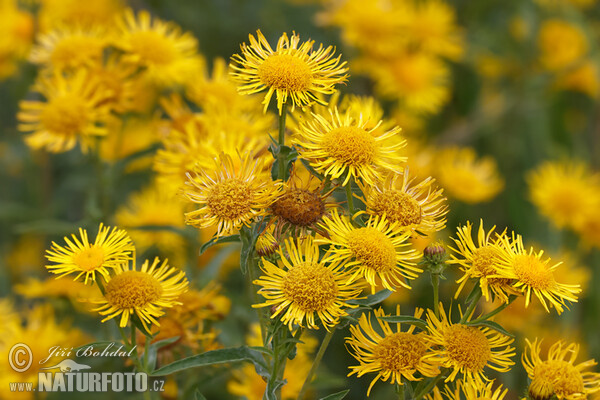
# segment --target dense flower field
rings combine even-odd
[[[595,0],[461,0],[215,0],[181,2],[109,0],[0,0],[0,301],[3,311],[0,327],[0,399],[116,398],[173,399],[492,399],[600,399],[600,336],[600,52],[600,7]]]

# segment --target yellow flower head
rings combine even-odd
[[[577,294],[581,292],[580,285],[570,285],[559,283],[555,280],[554,271],[561,263],[551,264],[549,258],[543,258],[544,250],[536,252],[532,246],[528,251],[524,248],[522,236],[513,234],[512,238],[505,236],[500,237],[501,251],[498,256],[498,260],[496,264],[496,273],[495,277],[514,280],[511,286],[525,295],[526,307],[529,305],[532,293],[537,297],[545,309],[549,312],[548,302],[555,308],[558,314],[562,313],[566,301],[577,302]]]
[[[281,182],[271,180],[270,172],[263,169],[263,159],[252,161],[249,155],[241,156],[234,162],[231,156],[221,153],[214,161],[213,170],[198,169],[192,174],[188,173],[187,187],[183,194],[188,200],[199,205],[199,209],[185,214],[186,224],[202,228],[217,226],[217,236],[232,234],[243,226],[249,226],[254,219],[261,216],[267,215],[269,207],[280,194]]]
[[[181,33],[180,28],[172,23],[166,23],[156,18],[152,18],[150,14],[144,10],[139,12],[137,18],[132,10],[128,9],[117,23],[118,31],[114,42],[117,47],[125,52],[123,61],[146,68],[148,76],[155,82],[166,85],[181,84],[194,77],[204,66],[204,60],[197,53],[197,41],[189,32]]]
[[[359,284],[351,280],[351,274],[343,270],[343,266],[339,262],[327,263],[319,259],[319,248],[310,235],[303,239],[293,240],[286,240],[286,254],[281,248],[279,252],[283,267],[278,266],[263,258],[262,263],[262,270],[265,274],[252,283],[261,287],[258,292],[267,300],[263,303],[257,304],[252,307],[273,307],[272,319],[281,316],[281,321],[291,329],[295,324],[310,329],[319,329],[315,317],[320,320],[324,327],[328,330],[337,324],[340,317],[346,315],[345,308],[352,308],[357,306],[348,304],[349,300],[355,299],[359,296],[361,289]]]
[[[483,220],[481,220],[477,236],[477,244],[472,237],[472,225],[469,221],[465,226],[458,227],[457,232],[457,238],[452,238],[457,248],[449,247],[453,252],[450,262],[457,264],[464,274],[457,282],[460,284],[454,297],[457,298],[467,282],[471,279],[478,279],[478,283],[481,288],[484,298],[488,301],[492,301],[497,298],[504,302],[508,302],[508,295],[513,294],[519,294],[511,286],[511,280],[495,278],[489,276],[497,274],[495,266],[498,260],[501,249],[498,243],[498,237],[505,235],[505,232],[500,233],[494,232],[495,226],[486,233],[483,226]]]
[[[385,217],[371,216],[364,227],[355,227],[349,218],[340,216],[336,210],[319,225],[327,232],[328,237],[317,241],[330,245],[325,262],[339,262],[345,265],[346,270],[353,271],[353,279],[357,276],[362,276],[371,287],[373,294],[379,282],[387,289],[394,291],[400,286],[411,289],[406,280],[415,279],[422,270],[416,266],[416,261],[420,260],[421,254],[412,248],[409,241],[410,233],[395,225],[390,225]]]
[[[291,103],[292,111],[298,106],[302,107],[309,106],[313,103],[327,104],[317,94],[331,94],[335,92],[334,85],[346,81],[348,69],[344,67],[347,62],[340,62],[341,55],[333,59],[335,50],[332,46],[324,48],[321,44],[317,50],[313,50],[314,41],[310,40],[301,44],[299,36],[294,33],[290,37],[285,33],[280,37],[275,52],[259,29],[256,37],[249,35],[250,45],[241,44],[242,55],[232,55],[231,72],[232,78],[239,84],[238,91],[243,94],[252,94],[267,90],[263,103],[265,113],[274,92],[277,99],[277,107],[281,116],[284,104]]]
[[[84,276],[84,283],[94,282],[98,274],[102,275],[106,281],[109,277],[109,270],[113,270],[133,259],[135,250],[130,238],[124,230],[106,227],[101,224],[93,244],[89,242],[87,231],[79,228],[79,238],[73,234],[71,239],[65,237],[66,246],[62,246],[52,242],[51,249],[46,251],[46,258],[54,264],[46,265],[47,270],[55,274],[60,274],[60,277],[73,273],[77,274],[74,280]]]
[[[567,71],[556,79],[556,87],[563,90],[571,90],[580,92],[586,94],[592,98],[597,99],[600,91],[600,86],[598,66],[592,60],[586,60],[586,61]]]
[[[522,362],[531,381],[528,391],[532,399],[548,399],[555,395],[558,399],[575,400],[587,399],[589,394],[600,392],[600,373],[584,371],[598,364],[593,359],[575,364],[579,351],[579,345],[574,343],[568,344],[561,340],[553,344],[549,349],[548,354],[545,360],[540,357],[541,349],[541,341],[536,340],[532,343],[526,338],[527,346],[522,356]]]
[[[20,112],[16,115],[20,123],[18,127],[21,132],[33,132],[26,137],[27,144],[34,149],[44,148],[52,153],[64,152],[73,148],[79,140],[83,152],[87,152],[93,136],[102,136],[107,133],[106,128],[102,126],[108,116],[109,108],[105,101],[111,94],[100,86],[98,80],[83,69],[72,75],[66,77],[57,72],[45,77],[40,77],[34,89],[45,97],[45,101],[31,101],[25,100],[20,103]]]
[[[545,162],[527,175],[530,198],[541,214],[548,218],[558,227],[576,227],[583,223],[587,220],[590,212],[596,212],[600,206],[600,176],[592,173],[587,166],[579,162]]]
[[[84,29],[80,27],[58,27],[47,33],[40,35],[37,40],[38,44],[32,48],[29,59],[33,63],[50,69],[65,70],[73,70],[82,67],[89,67],[93,65],[101,63],[104,50],[108,43],[105,33],[101,29],[92,27],[93,28]]]
[[[568,22],[557,19],[549,19],[542,23],[538,36],[538,45],[540,52],[540,60],[544,68],[553,71],[558,71],[571,66],[583,57],[588,52],[588,45],[587,40],[584,34],[579,28]]]
[[[514,363],[511,359],[515,354],[514,348],[510,346],[513,339],[487,327],[475,326],[459,323],[452,323],[447,316],[440,302],[439,313],[439,319],[432,310],[428,310],[427,320],[435,361],[439,362],[441,366],[453,369],[445,382],[454,381],[459,373],[465,379],[472,379],[481,383],[488,380],[483,369],[487,367],[500,372],[507,372]]]
[[[391,384],[403,385],[402,379],[413,381],[422,380],[415,373],[428,377],[435,377],[440,373],[437,363],[431,359],[430,349],[431,345],[428,335],[424,332],[414,333],[415,326],[411,325],[407,331],[401,331],[401,324],[396,324],[396,330],[392,329],[387,321],[378,319],[385,316],[384,310],[380,308],[374,311],[376,323],[371,322],[371,314],[363,313],[359,319],[358,325],[350,325],[351,337],[346,338],[346,342],[352,355],[361,365],[349,367],[351,371],[348,376],[355,374],[360,377],[368,373],[378,373],[372,381],[368,389],[367,395],[369,395],[372,388],[379,379],[386,382],[389,378]],[[419,319],[423,313],[423,309],[416,309],[414,317]]]
[[[134,268],[130,269],[128,265],[122,266],[116,270],[116,274],[109,279],[105,286],[105,292],[103,298],[92,301],[100,306],[94,310],[103,316],[107,316],[101,321],[104,322],[120,315],[119,327],[124,327],[128,324],[130,316],[137,316],[148,332],[148,324],[160,325],[157,319],[164,314],[163,308],[169,308],[181,303],[178,299],[181,294],[187,291],[188,283],[184,272],[169,266],[166,260],[159,264],[159,259],[155,258],[151,265],[147,259],[139,271]]]
[[[447,192],[452,197],[466,203],[473,204],[488,201],[495,197],[504,187],[503,179],[499,176],[495,160],[489,157],[484,157],[479,160],[473,148],[447,148],[438,153],[436,161],[438,168],[435,175],[438,179],[439,183]]]
[[[87,2],[83,2],[79,0],[45,0],[39,2],[40,7],[39,12],[39,23],[42,32],[45,32],[59,25],[76,26],[107,26],[111,24],[116,16],[124,9],[124,0],[98,0]]]
[[[358,120],[354,118],[355,112],[348,110],[341,116],[335,107],[330,113],[329,119],[313,113],[313,120],[301,123],[299,131],[292,143],[300,147],[299,151],[300,157],[306,159],[316,171],[334,179],[343,178],[343,187],[352,179],[361,178],[365,183],[373,184],[382,177],[382,170],[399,171],[399,165],[407,159],[398,155],[396,151],[406,145],[404,140],[389,140],[393,138],[398,139],[400,130],[399,126],[384,132],[379,129],[381,121],[373,127],[367,127],[373,121],[364,120],[361,114]]]
[[[464,398],[468,400],[503,400],[506,396],[509,390],[503,388],[502,384],[498,385],[494,390],[494,380],[488,382],[484,382],[473,379],[458,380],[455,390],[451,390],[447,385],[444,392],[444,397],[448,400],[461,400]],[[442,399],[441,395],[438,390],[439,397],[427,396],[429,400],[435,399],[433,400]],[[460,397],[462,393],[464,397]]]
[[[373,186],[359,184],[364,196],[362,200],[366,205],[366,211],[369,215],[384,216],[392,223],[397,224],[407,231],[422,235],[426,235],[441,230],[445,227],[447,210],[446,198],[442,196],[443,190],[435,188],[432,184],[436,181],[430,177],[413,186],[414,178],[410,177],[408,168],[405,168],[402,175],[398,174],[391,174],[383,181]]]

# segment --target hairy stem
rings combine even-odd
[[[330,331],[328,331],[323,340],[316,355],[312,365],[305,380],[297,398],[297,400],[302,400],[304,396],[310,385],[313,376],[319,366],[321,361],[328,346],[335,332],[335,327]]]

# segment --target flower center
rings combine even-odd
[[[147,273],[139,271],[128,271],[115,276],[110,280],[106,286],[105,298],[109,304],[120,310],[126,309],[143,307],[148,304],[159,300],[163,291],[159,281]]]
[[[286,299],[294,304],[304,312],[309,312],[322,311],[328,309],[336,299],[338,292],[338,286],[334,278],[332,271],[320,264],[316,263],[304,263],[291,268],[284,280],[282,289]]]
[[[541,262],[540,259],[532,255],[526,254],[516,255],[513,264],[514,270],[520,281],[529,286],[535,289],[547,289],[553,287],[555,283],[554,277],[552,272],[545,263]]]
[[[444,333],[445,347],[448,353],[449,358],[459,366],[467,369],[473,372],[482,370],[491,358],[491,351],[489,343],[484,333],[476,327],[470,327],[460,324],[452,324]]]
[[[374,137],[368,132],[363,129],[352,126],[346,126],[332,129],[324,137],[323,142],[323,146],[328,155],[346,165],[357,166],[369,165],[373,160],[376,154],[376,143]]]
[[[75,95],[64,95],[50,100],[44,109],[41,115],[41,119],[42,123],[47,130],[53,133],[61,134],[67,136],[72,136],[81,132],[85,126],[88,119],[87,110],[83,104],[84,100]]]
[[[577,215],[580,210],[581,204],[581,199],[579,195],[581,191],[580,189],[571,185],[568,182],[553,192],[553,196],[550,200],[552,204],[553,211],[558,215],[570,217]]]
[[[207,197],[207,202],[210,209],[213,214],[223,219],[232,220],[239,218],[251,210],[252,193],[248,184],[240,179],[234,178],[219,182],[211,189]]]
[[[166,65],[172,63],[177,57],[177,50],[171,41],[157,32],[153,31],[140,31],[132,34],[129,41],[131,46],[131,52],[138,55],[143,63],[159,65]]]
[[[304,61],[297,57],[287,54],[273,54],[268,57],[258,68],[257,74],[262,83],[277,90],[286,90],[294,92],[304,91],[308,89],[312,80],[312,74],[309,65]]]
[[[534,399],[549,399],[553,394],[557,394],[560,399],[576,393],[583,393],[584,389],[584,383],[580,372],[571,364],[562,360],[549,360],[536,365],[534,369],[534,378],[531,383],[529,388],[529,392]]]
[[[102,43],[98,39],[82,36],[72,36],[63,39],[57,43],[51,55],[50,60],[53,65],[64,65],[72,67],[82,66],[91,61],[100,59],[102,55]]]
[[[420,336],[405,332],[398,332],[384,338],[376,347],[373,352],[374,357],[379,363],[383,371],[392,371],[399,372],[405,370],[416,370],[421,359],[427,350],[427,346]]]
[[[399,191],[388,191],[390,192],[381,193],[374,199],[372,208],[376,215],[381,215],[386,214],[388,218],[391,222],[397,222],[403,226],[407,226],[419,224],[422,220],[422,210],[417,200],[407,193]]]
[[[325,212],[325,205],[319,193],[301,189],[290,189],[285,192],[271,207],[273,214],[294,225],[303,227],[312,225],[321,219]]]
[[[366,227],[353,230],[348,236],[348,241],[349,247],[354,257],[364,265],[378,272],[393,270],[396,264],[396,254],[395,247],[387,236],[383,233],[372,227]]]
[[[493,273],[494,271],[494,265],[497,253],[492,246],[487,245],[476,249],[473,251],[472,260],[472,265],[475,270],[480,273],[484,277]]]
[[[73,259],[73,263],[77,265],[81,270],[88,271],[92,271],[97,269],[101,267],[104,261],[104,252],[102,248],[93,244],[91,247],[85,249],[78,254],[75,255]]]

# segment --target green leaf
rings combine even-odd
[[[304,159],[300,159],[300,160],[305,167],[305,168],[309,170],[310,173],[318,178],[320,179],[318,180],[324,181],[325,180],[325,176],[319,173],[312,167],[308,161]]]
[[[228,348],[209,351],[204,353],[179,360],[160,368],[153,372],[151,376],[162,376],[188,369],[203,366],[244,361],[251,362],[258,368],[267,370],[267,365],[259,352],[246,346]]]
[[[372,306],[377,304],[381,302],[391,295],[391,291],[387,289],[384,289],[374,294],[368,296],[364,299],[357,299],[348,301],[349,304],[352,304],[366,306]]]
[[[199,255],[202,255],[208,248],[218,244],[226,243],[239,242],[241,241],[240,235],[236,233],[236,235],[225,236],[219,237],[215,236],[201,246],[199,251]]]
[[[349,392],[350,391],[348,388],[347,390],[341,391],[327,396],[320,399],[321,400],[340,400],[344,398]]]
[[[274,144],[270,144],[269,150],[273,155],[275,159],[272,166],[271,175],[273,180],[277,180],[279,171],[279,154],[283,154],[286,166],[286,175],[284,178],[284,182],[289,178],[289,172],[292,165],[296,160],[298,156],[298,152],[294,147],[286,146],[279,146]]]
[[[417,326],[418,327],[423,330],[427,330],[427,326],[426,322],[418,318],[410,316],[405,316],[399,315],[401,316],[389,316],[379,317],[378,319],[391,323],[405,323]]]
[[[471,323],[467,322],[466,325],[471,326],[484,326],[495,330],[503,334],[512,338],[516,337],[511,333],[507,331],[499,324],[495,322],[491,321],[479,321],[481,322],[477,322]]]
[[[151,344],[148,349],[149,352],[148,357],[148,366],[150,370],[153,370],[155,367],[157,359],[157,353],[159,349],[170,344],[175,343],[181,337],[179,336],[169,338],[160,340],[156,342]]]
[[[475,285],[467,297],[467,298],[465,302],[467,304],[473,303],[472,302],[475,298],[481,294],[481,289],[479,285],[477,284],[475,284]]]
[[[195,394],[195,400],[207,400],[205,396],[201,393],[199,389],[196,389]]]
[[[240,252],[240,266],[242,274],[246,275],[249,265],[251,259],[254,255],[255,244],[258,237],[258,224],[254,224],[251,228],[243,227],[240,231],[240,237],[242,245],[242,248]]]

